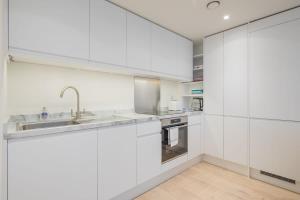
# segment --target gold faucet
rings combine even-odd
[[[69,89],[73,89],[76,93],[77,97],[77,109],[76,114],[74,118],[75,121],[80,119],[81,118],[80,107],[80,97],[79,92],[75,87],[71,86],[66,86],[68,87],[63,88],[60,94],[61,99],[62,98],[64,94],[65,91]]]

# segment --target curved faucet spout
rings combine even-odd
[[[75,120],[77,120],[81,118],[80,113],[80,95],[78,90],[73,86],[68,86],[64,88],[63,88],[60,94],[61,99],[62,98],[64,94],[65,91],[69,89],[73,89],[75,91],[77,98],[77,109],[76,113]]]

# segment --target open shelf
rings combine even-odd
[[[183,84],[196,84],[203,83],[203,81],[192,81],[188,82],[183,82]]]
[[[203,94],[190,94],[188,95],[182,95],[182,97],[203,97]]]
[[[194,58],[203,57],[203,54],[197,54],[193,56]]]

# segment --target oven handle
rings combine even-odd
[[[189,127],[187,126],[189,125],[183,125],[179,126],[176,127],[180,128]]]
[[[188,124],[184,124],[186,125],[175,126],[169,127],[162,127],[162,129],[169,129],[174,127],[181,128],[188,127]]]

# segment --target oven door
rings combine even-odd
[[[188,125],[186,124],[180,124],[182,125],[178,125],[165,127],[162,128],[161,136],[162,134],[162,163],[164,163],[176,158],[182,155],[187,153],[188,149]],[[171,140],[171,129],[173,128],[178,128],[178,139],[174,141]]]

